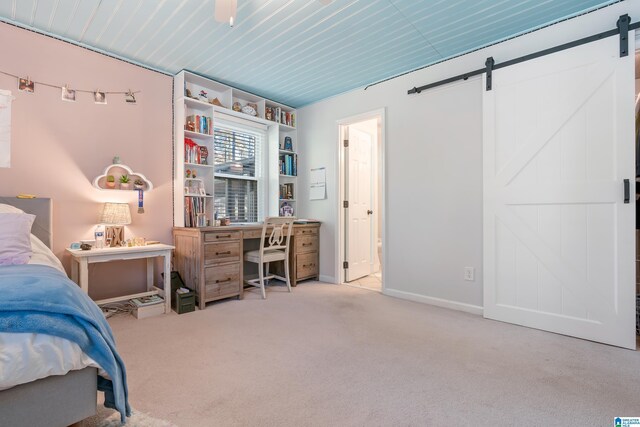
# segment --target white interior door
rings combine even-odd
[[[349,127],[349,142],[347,158],[347,171],[346,184],[349,205],[346,216],[346,240],[347,244],[345,250],[348,267],[346,271],[346,281],[351,281],[371,274],[373,257],[372,215],[372,140],[370,135],[353,127]]]
[[[635,258],[634,81],[634,56],[620,58],[618,37],[609,38],[495,71],[493,75],[493,90],[484,92],[484,316],[489,318],[624,347],[635,349]],[[630,204],[623,203],[623,179],[630,179]],[[635,52],[631,36],[629,52]]]

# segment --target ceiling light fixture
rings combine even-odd
[[[237,7],[237,0],[215,0],[215,20],[222,23],[228,22],[230,27],[233,27],[236,15]]]

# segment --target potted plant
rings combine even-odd
[[[108,175],[106,178],[106,187],[110,189],[114,189],[115,187],[115,179],[113,175]]]
[[[143,190],[145,186],[145,185],[144,181],[139,178],[134,181],[134,189],[137,190]]]
[[[126,174],[125,174],[120,177],[120,189],[123,190],[129,190],[131,185],[130,181],[130,177]]]

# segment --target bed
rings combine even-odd
[[[26,265],[0,265],[0,425],[15,426],[69,426],[96,413],[97,389],[105,391],[105,406],[119,410],[123,423],[130,412],[127,400],[126,376],[124,366],[116,350],[111,331],[98,307],[68,279],[60,262],[50,250],[52,244],[51,199],[21,199],[0,197],[0,213],[17,213],[16,208],[35,217],[31,230],[30,242],[33,254]]]

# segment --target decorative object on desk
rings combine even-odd
[[[99,220],[100,223],[107,225],[105,233],[106,237],[111,239],[111,247],[120,246],[122,241],[124,241],[124,225],[127,225],[131,223],[131,217],[129,205],[125,203],[112,203],[108,202],[104,204]]]
[[[84,243],[83,242],[80,246],[80,249],[83,250],[89,250],[93,247],[91,245]]]
[[[232,223],[231,222],[230,218],[221,218],[220,221],[220,225],[223,226],[228,226]]]
[[[288,136],[287,135],[284,139],[284,148],[282,149],[289,151],[293,151],[292,138]]]
[[[208,102],[208,95],[206,91],[205,90],[201,90],[198,95],[198,99],[201,101],[206,102]]]
[[[143,214],[144,212],[143,197],[144,191],[141,189],[139,189],[138,192],[138,209],[137,213],[139,214]]]
[[[134,189],[137,190],[144,190],[145,183],[144,182],[144,181],[139,178],[136,178],[134,182]]]
[[[97,90],[94,93],[94,103],[97,104],[105,105],[107,104],[106,95],[104,92],[99,92],[101,91]]]
[[[292,206],[287,202],[286,201],[281,205],[280,210],[280,216],[284,217],[293,216],[294,214],[294,210]]]
[[[70,249],[75,250],[76,250],[80,249],[81,245],[82,244],[78,242],[74,242],[70,244]]]
[[[129,190],[131,185],[130,182],[130,177],[126,174],[125,174],[121,176],[119,180],[120,182],[120,189],[123,190]]]
[[[222,104],[219,100],[218,98],[213,98],[215,99],[209,100],[210,105],[211,104],[217,106],[222,107],[224,108]]]
[[[61,89],[61,99],[65,101],[71,102],[75,102],[76,100],[76,91],[71,89],[66,85],[64,85]]]
[[[238,103],[237,101],[233,103],[232,110],[237,112],[241,112],[242,110],[242,106],[239,101]]]
[[[205,146],[199,146],[200,154],[200,164],[206,165],[208,164],[207,160],[208,156],[208,148]]]
[[[106,179],[106,184],[107,188],[112,189],[116,188],[115,187],[115,177],[112,175],[108,175]]]
[[[34,91],[34,82],[30,80],[29,76],[26,77],[28,78],[19,78],[19,90],[24,92],[33,93]]]

